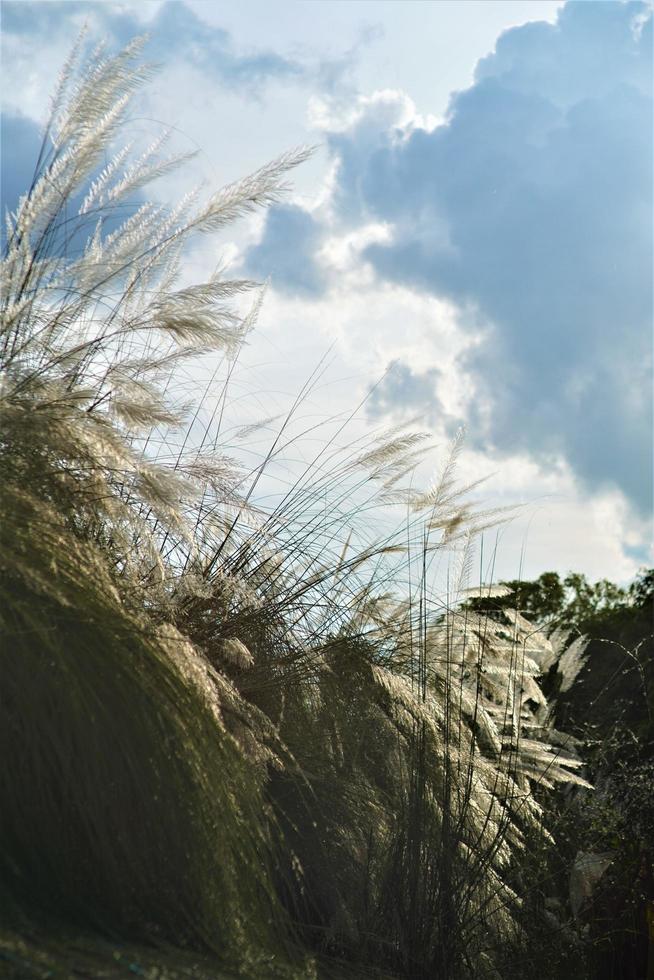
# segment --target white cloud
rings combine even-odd
[[[431,114],[424,115],[419,113],[414,102],[406,92],[396,89],[384,89],[375,91],[368,95],[359,95],[353,105],[350,98],[319,95],[311,97],[308,102],[307,119],[310,128],[335,134],[358,128],[360,138],[364,138],[366,130],[373,134],[380,130],[395,128],[406,131],[416,128],[431,130],[438,124],[438,118]]]

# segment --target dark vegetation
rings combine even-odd
[[[221,269],[208,281],[183,285],[179,261],[192,234],[211,232],[280,196],[286,173],[307,154],[287,155],[199,204],[192,197],[173,209],[137,201],[136,192],[181,161],[160,159],[158,144],[131,165],[114,145],[131,99],[146,75],[136,45],[80,70],[76,54],[64,71],[32,183],[8,224],[3,259],[0,416],[0,674],[1,807],[0,832],[1,970],[12,977],[395,978],[639,977],[643,967],[643,903],[651,882],[651,641],[652,573],[645,574],[627,591],[574,576],[469,590],[471,541],[500,515],[481,513],[454,480],[456,443],[433,486],[417,492],[409,479],[428,444],[422,435],[397,430],[350,441],[339,418],[315,454],[265,508],[257,491],[297,437],[297,403],[283,419],[229,428],[229,386],[240,347],[253,325],[259,300],[242,309],[257,284],[227,279]],[[568,895],[579,850],[612,858],[599,886],[573,909]],[[434,556],[452,553],[447,596],[435,584]],[[207,387],[185,372],[192,358],[211,360]],[[391,506],[399,507],[396,530],[373,537]],[[255,433],[268,435],[269,448],[251,464],[251,442]],[[591,636],[586,659],[577,632]],[[182,405],[197,387],[191,410]]]
[[[651,859],[654,853],[654,569],[643,570],[626,589],[606,580],[589,583],[584,576],[574,572],[561,579],[557,573],[545,572],[537,580],[504,582],[511,590],[511,597],[475,600],[470,604],[499,620],[513,601],[534,624],[550,632],[560,630],[571,636],[586,636],[585,662],[570,688],[560,692],[561,673],[553,672],[543,678],[543,686],[555,704],[557,726],[577,738],[595,793],[560,797],[555,803],[558,849],[546,848],[536,856],[536,873],[548,887],[536,888],[535,905],[542,915],[548,907],[562,910],[576,855],[580,852],[604,854],[612,859],[600,881],[584,905],[573,943],[570,931],[550,963],[560,960],[558,976],[586,976],[603,980],[645,978],[652,954],[651,919],[654,896]]]
[[[651,753],[654,736],[654,658],[652,654],[654,621],[654,570],[645,570],[627,587],[620,587],[606,580],[589,583],[584,575],[572,573],[562,578],[556,572],[546,572],[530,583],[516,580],[504,582],[510,591],[508,597],[471,601],[474,608],[496,614],[504,608],[517,607],[530,622],[551,634],[555,630],[567,633],[569,637],[583,636],[587,638],[586,661],[571,689],[561,694],[545,679],[544,684],[547,694],[557,694],[557,724],[588,741],[604,745],[609,738],[621,742],[624,752]]]

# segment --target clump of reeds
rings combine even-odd
[[[185,417],[173,404],[175,370],[190,357],[217,350],[230,362],[257,314],[238,315],[232,301],[255,284],[217,276],[189,287],[178,284],[180,252],[194,233],[210,232],[279,196],[286,173],[307,155],[301,149],[199,203],[192,194],[171,211],[133,198],[148,183],[182,161],[162,158],[160,140],[135,164],[114,144],[132,95],[146,75],[136,42],[115,57],[92,56],[94,67],[79,70],[77,51],[62,74],[32,185],[8,223],[3,270],[0,417],[2,660],[2,738],[10,763],[3,771],[0,853],[4,892],[16,905],[61,911],[86,923],[153,939],[208,946],[248,976],[272,976],[302,950],[408,977],[493,975],[495,945],[515,927],[511,909],[518,899],[503,875],[544,813],[531,787],[573,778],[574,760],[548,741],[545,700],[537,682],[547,647],[516,614],[508,630],[467,611],[444,607],[429,582],[430,555],[466,540],[494,516],[476,513],[453,481],[454,454],[433,487],[422,495],[402,486],[422,452],[423,436],[399,431],[385,434],[373,446],[327,444],[267,513],[255,495],[266,466],[282,451],[292,415],[281,422],[270,449],[249,473],[237,469],[222,447],[219,425],[199,425],[200,406]],[[375,541],[369,514],[394,502],[404,508],[398,531]],[[181,447],[170,460],[160,449],[181,431]]]

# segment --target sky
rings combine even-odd
[[[438,0],[243,0],[235,2],[2,2],[2,13],[2,206],[12,208],[29,179],[56,74],[83,22],[114,49],[147,30],[146,55],[161,67],[128,122],[134,135],[146,140],[172,124],[178,148],[200,151],[191,169],[160,181],[154,193],[173,202],[199,179],[215,190],[299,143],[317,146],[313,158],[296,173],[289,198],[189,257],[189,275],[207,274],[221,258],[234,272],[270,281],[258,325],[241,364],[243,390],[264,415],[283,408],[326,354],[328,367],[307,406],[312,418],[347,411],[363,401],[355,431],[412,420],[432,432],[437,447],[426,468],[434,471],[461,426],[467,433],[458,465],[462,482],[487,478],[477,495],[486,506],[516,506],[515,516],[493,540],[494,578],[532,577],[552,568],[625,582],[652,560],[652,5],[614,0]]]

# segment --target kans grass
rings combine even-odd
[[[138,40],[113,57],[98,49],[85,60],[82,38],[61,75],[31,186],[7,222],[3,266],[0,414],[1,737],[5,761],[1,773],[0,864],[9,938],[3,945],[6,968],[66,971],[66,958],[42,954],[67,933],[138,946],[150,965],[157,945],[169,976],[281,976],[497,977],[509,943],[520,942],[515,868],[529,839],[548,840],[546,794],[555,782],[581,782],[576,758],[549,724],[549,706],[536,680],[561,654],[516,612],[504,627],[463,607],[473,536],[499,516],[477,512],[455,480],[456,445],[434,484],[420,493],[410,488],[412,471],[429,447],[422,435],[397,429],[370,443],[341,444],[338,431],[266,512],[256,493],[289,441],[298,405],[277,424],[267,451],[254,466],[238,466],[226,449],[218,409],[206,413],[200,384],[194,404],[180,408],[175,380],[194,358],[222,365],[219,405],[240,346],[253,326],[260,298],[257,284],[224,277],[181,286],[178,269],[187,244],[279,199],[289,171],[305,159],[307,150],[290,153],[200,202],[193,192],[172,208],[141,201],[144,187],[186,159],[163,156],[163,139],[136,160],[118,141],[132,98],[149,75]],[[455,546],[461,571],[445,604],[433,590],[433,557]],[[397,508],[397,530],[374,541],[375,514]],[[50,936],[37,957],[27,935]],[[244,456],[254,430],[240,432]]]

